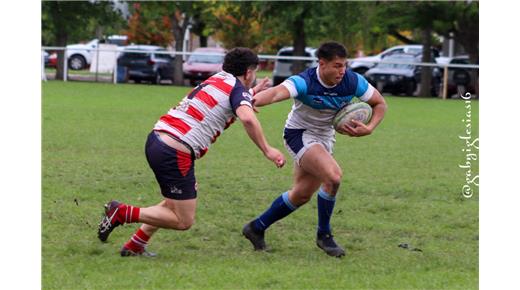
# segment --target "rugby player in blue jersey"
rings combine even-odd
[[[356,97],[370,105],[373,110],[373,116],[367,125],[356,121],[353,126],[346,125],[339,130],[344,134],[354,137],[370,135],[382,120],[387,108],[386,102],[380,93],[360,75],[347,68],[347,51],[342,44],[335,42],[326,42],[321,45],[316,53],[320,64],[316,67],[310,68],[299,74],[292,76],[277,86],[259,93],[253,97],[255,107],[259,107],[292,98],[295,102],[286,122],[283,136],[286,148],[294,159],[294,179],[292,188],[275,199],[270,207],[258,217],[244,226],[243,235],[252,242],[255,250],[265,250],[264,233],[271,224],[285,217],[310,200],[314,193],[318,193],[317,201],[318,207],[317,246],[331,256],[340,257],[345,255],[344,249],[336,243],[333,237],[330,224],[336,198],[342,179],[342,170],[332,155],[335,133],[332,122],[336,112],[349,103]]]

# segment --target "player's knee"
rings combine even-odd
[[[329,175],[327,179],[324,182],[324,190],[330,194],[334,196],[335,196],[340,186],[342,179],[342,175],[341,171],[339,171]]]
[[[194,220],[187,220],[180,222],[177,227],[177,230],[185,231],[191,228],[194,223]]]
[[[341,184],[342,178],[342,172],[340,171],[335,172],[330,174],[329,175],[326,181],[331,187],[336,188]]]

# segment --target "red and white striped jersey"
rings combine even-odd
[[[197,158],[202,157],[207,151],[209,147],[223,131],[234,122],[237,108],[242,105],[246,105],[252,107],[251,102],[252,96],[239,80],[235,76],[223,71],[212,76],[196,87],[181,101],[179,105],[170,109],[167,114],[163,115],[155,125],[153,130],[160,131],[164,131],[175,136],[192,147]]]

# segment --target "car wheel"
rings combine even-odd
[[[441,92],[441,80],[437,78],[434,78],[433,81],[431,88],[431,93],[432,97],[436,97],[440,96]]]
[[[70,69],[75,70],[80,70],[86,67],[86,61],[84,57],[80,55],[72,55],[69,59],[68,66],[69,64]]]
[[[153,84],[158,84],[160,85],[162,80],[161,75],[162,74],[158,71],[155,76],[155,77],[152,81]]]

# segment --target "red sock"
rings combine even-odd
[[[117,214],[119,222],[123,224],[126,223],[132,223],[139,222],[139,220],[140,208],[125,204],[120,204],[118,214]]]
[[[146,246],[150,238],[140,227],[137,232],[125,243],[124,247],[131,250],[136,253],[142,252]]]

